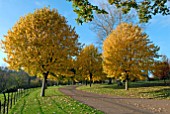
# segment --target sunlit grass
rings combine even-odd
[[[0,101],[2,102],[4,98],[2,93],[1,95],[0,93]]]
[[[108,85],[106,84],[95,84],[91,86],[93,87],[85,86],[81,86],[77,88],[85,91],[92,92],[100,94],[104,94],[116,96],[122,96],[129,97],[142,98],[159,99],[170,99],[170,86],[155,86],[160,84],[157,84],[150,82],[152,84],[147,84],[147,81],[146,83],[142,82],[143,83],[139,82],[134,82],[136,83],[132,83],[131,82],[130,87],[128,91],[124,90],[124,86],[120,87],[117,86],[117,84]],[[144,87],[147,86],[149,87]]]
[[[103,113],[99,111],[81,103],[75,100],[71,99],[71,98],[64,95],[58,91],[58,87],[49,87],[46,91],[46,96],[44,97],[40,97],[40,89],[37,89],[32,92],[26,96],[21,99],[20,100],[14,107],[10,112],[10,114],[101,114]]]

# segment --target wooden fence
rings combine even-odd
[[[9,110],[15,105],[18,100],[29,93],[30,89],[18,89],[16,90],[17,89],[14,90],[10,91],[12,90],[7,90],[1,93],[3,94],[0,94],[4,96],[2,98],[1,96],[0,103],[0,114],[8,114]]]

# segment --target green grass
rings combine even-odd
[[[3,94],[0,94],[0,100],[3,99]]]
[[[158,82],[152,81],[154,82],[132,82],[130,83],[130,87],[128,91],[124,90],[124,86],[120,87],[117,86],[117,84],[107,85],[109,84],[95,84],[91,86],[93,87],[85,86],[81,86],[77,88],[84,91],[92,92],[100,94],[105,94],[115,96],[122,96],[129,97],[142,98],[159,99],[170,99],[170,86],[163,86],[163,84],[162,82]]]
[[[49,87],[46,91],[46,96],[44,97],[40,97],[40,89],[37,89],[33,91],[29,94],[18,101],[16,105],[10,110],[10,114],[103,114],[103,113],[86,105],[83,104],[64,95],[58,91],[58,87]]]

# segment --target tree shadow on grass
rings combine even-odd
[[[135,84],[131,84],[130,87],[133,88],[146,87],[150,87],[161,86],[165,86],[163,87],[168,86],[163,83],[150,83],[146,82],[148,83],[141,83]]]
[[[65,97],[67,95],[61,95],[55,94],[57,95],[47,95],[43,97],[47,98],[50,97],[48,98],[53,97]]]
[[[166,85],[163,83],[162,82],[158,83],[154,82],[156,83],[152,82],[130,82],[129,87],[130,88],[134,88],[147,87],[151,87],[160,86],[164,86],[165,87],[170,85]],[[118,89],[124,89],[124,87],[125,89],[124,84],[121,86],[116,85],[118,84],[114,84],[110,85],[107,85],[100,88],[105,88]]]
[[[156,99],[161,99],[170,98],[170,88],[163,88],[165,89],[155,90],[157,91],[143,92],[139,92],[142,94],[149,94],[153,95],[154,100],[155,99],[158,98]]]

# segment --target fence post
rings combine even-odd
[[[21,98],[23,95],[23,90],[21,88]]]
[[[12,103],[13,105],[12,101],[13,103],[13,92],[11,93],[10,104],[10,110],[12,107]]]
[[[0,114],[1,114],[1,99],[0,101]]]
[[[24,97],[26,95],[25,88],[24,90]]]
[[[4,98],[4,102],[3,106],[4,104],[3,109],[3,114],[5,114],[6,102],[6,97],[5,92],[3,92]]]
[[[14,104],[15,106],[16,96],[16,92],[14,92],[14,98],[13,102],[14,100]]]
[[[9,106],[9,101],[10,103],[9,96],[9,90],[8,93],[6,94],[8,94],[7,107],[7,114],[8,114]]]
[[[20,94],[21,96],[20,90],[18,90],[18,97],[20,100]]]
[[[17,101],[19,98],[19,90],[17,88]]]
[[[16,93],[16,97],[15,95],[16,99],[16,103],[17,102],[18,96],[18,90]]]

